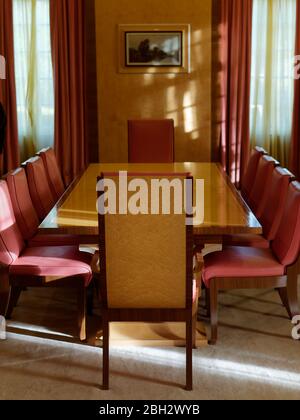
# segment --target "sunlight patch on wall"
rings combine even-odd
[[[152,74],[144,74],[144,86],[149,86],[153,85],[154,81],[154,77],[156,77]]]
[[[200,134],[199,130],[196,130],[190,133],[190,135],[191,139],[194,140],[198,140],[200,136]]]
[[[203,34],[202,30],[197,30],[192,33],[192,43],[191,47],[193,51],[192,52],[194,59],[194,60],[197,64],[198,65],[202,65],[204,61],[203,52]]]
[[[175,127],[179,127],[179,118],[178,111],[174,111],[176,112],[170,112],[166,114],[166,118],[169,119],[173,119],[174,121],[174,125]]]
[[[167,88],[166,95],[167,106],[166,107],[167,112],[174,112],[178,111],[178,98],[176,86],[171,86]]]
[[[184,118],[184,127],[185,133],[190,133],[194,132],[197,128],[197,122],[196,124],[197,118],[197,110],[196,106],[189,106],[191,107],[186,107],[183,112]]]

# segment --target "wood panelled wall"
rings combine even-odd
[[[212,59],[211,54],[212,0],[95,0],[96,12],[96,28],[98,83],[99,127],[99,154],[101,162],[127,162],[128,151],[127,142],[127,120],[138,118],[174,118],[176,127],[176,161],[210,161],[212,153],[211,130],[211,69]],[[174,23],[190,23],[192,28],[191,49],[191,73],[180,75],[153,75],[141,74],[135,75],[118,73],[118,24],[144,24]]]

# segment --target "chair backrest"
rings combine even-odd
[[[255,176],[253,188],[249,197],[247,201],[252,210],[255,214],[258,219],[260,219],[262,215],[268,197],[267,193],[275,166],[279,166],[279,162],[273,158],[269,156],[262,156],[259,161],[256,176]]]
[[[53,197],[58,201],[61,197],[65,191],[65,187],[54,151],[52,148],[47,148],[41,150],[37,155],[41,157],[43,161],[45,168],[47,177],[51,190]]]
[[[31,198],[40,221],[44,220],[45,218],[53,207],[57,200],[53,197],[48,181],[44,165],[42,159],[39,157],[33,157],[23,164],[22,166],[25,167]]]
[[[242,178],[241,187],[241,191],[242,195],[246,200],[250,197],[251,191],[253,187],[253,182],[255,178],[260,158],[264,155],[267,155],[267,153],[263,148],[259,147],[256,147],[252,150],[246,170]]]
[[[8,188],[6,182],[2,180],[0,183],[0,264],[6,266],[11,265],[19,256],[25,246],[23,239],[18,227],[13,210]]]
[[[129,152],[128,159],[129,163],[174,163],[174,120],[166,119],[168,120],[133,120],[128,122],[128,146]]]
[[[287,197],[284,211],[281,223],[275,239],[272,243],[272,249],[281,263],[285,266],[293,265],[298,260],[300,249],[300,183],[295,181],[290,184]]]
[[[278,230],[281,222],[285,206],[289,185],[291,181],[295,179],[292,173],[287,170],[280,167],[276,167],[273,171],[270,183],[267,189],[267,198],[265,206],[260,221],[262,225],[265,238],[271,241],[275,239]]]
[[[105,306],[111,309],[122,309],[126,308],[141,309],[170,309],[185,308],[190,309],[192,305],[192,294],[193,272],[192,226],[187,225],[185,211],[178,215],[174,210],[174,195],[170,193],[171,199],[170,214],[164,214],[158,204],[158,215],[151,211],[151,205],[158,202],[152,188],[152,181],[175,182],[180,189],[185,181],[186,175],[171,176],[158,174],[129,174],[126,186],[134,183],[136,179],[141,180],[144,185],[141,190],[147,202],[142,204],[136,192],[129,193],[127,203],[138,203],[143,207],[142,214],[120,214],[120,201],[116,212],[112,211],[104,216],[99,215],[100,246],[102,297]],[[111,182],[119,188],[119,177],[115,174],[105,174],[102,179]]]
[[[39,223],[39,219],[35,209],[30,195],[26,174],[24,168],[20,168],[11,172],[6,176],[6,180],[8,187],[16,220],[23,237],[26,241],[31,239],[36,233],[38,229]]]

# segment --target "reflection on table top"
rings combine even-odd
[[[262,229],[258,221],[230,182],[228,178],[219,165],[214,163],[185,163],[163,164],[128,164],[91,164],[80,178],[68,189],[63,197],[40,226],[40,230],[46,233],[68,233],[86,236],[98,234],[98,218],[96,208],[96,181],[101,172],[117,172],[121,170],[131,172],[164,172],[168,173],[177,172],[190,172],[195,179],[203,179],[205,187],[204,200],[204,223],[194,225],[194,235],[213,236],[229,234],[247,233],[262,234]]]

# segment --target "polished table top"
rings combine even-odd
[[[117,172],[121,170],[131,172],[164,172],[169,173],[188,172],[192,174],[195,179],[201,179],[205,180],[204,223],[200,224],[194,223],[194,235],[211,236],[245,233],[262,234],[262,227],[229,180],[219,164],[211,163],[185,163],[163,164],[128,164],[91,164],[80,178],[68,189],[63,197],[40,226],[40,231],[44,233],[63,233],[76,234],[84,236],[93,236],[98,234],[98,218],[96,208],[96,181],[101,172]]]

